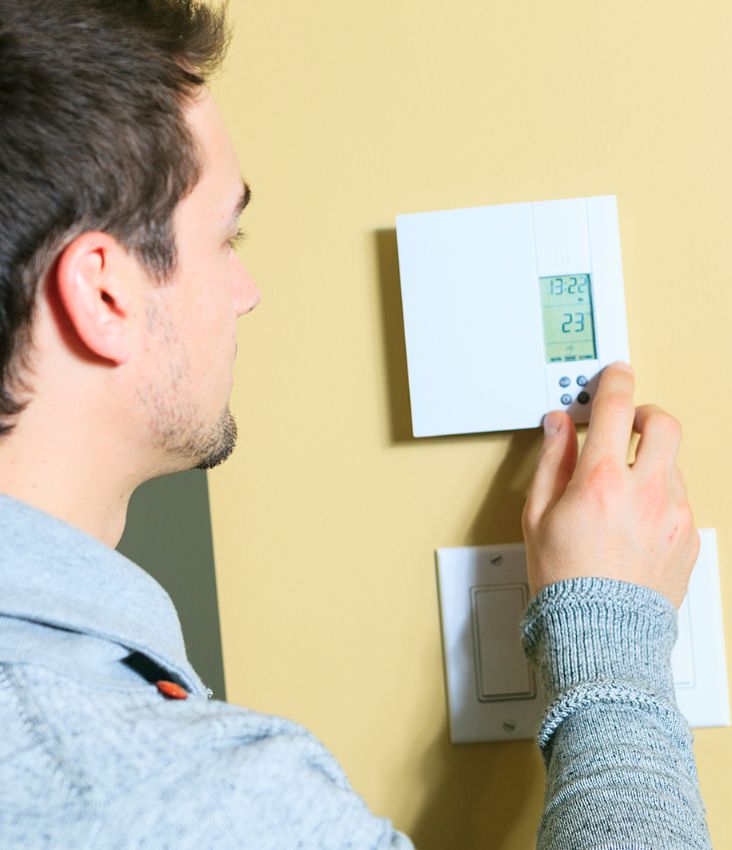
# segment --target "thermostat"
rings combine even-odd
[[[566,409],[577,422],[587,422],[600,371],[611,362],[629,359],[621,254],[616,197],[596,197],[477,207],[397,216],[397,236],[413,431],[415,437],[521,429],[539,426],[548,410]]]

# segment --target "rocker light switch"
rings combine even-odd
[[[478,693],[478,699],[482,701],[515,699],[533,697],[532,673],[522,649],[516,624],[522,615],[527,603],[527,593],[525,584],[497,587],[476,587],[472,589],[472,610]]]

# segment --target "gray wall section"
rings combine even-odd
[[[130,502],[126,527],[118,548],[121,553],[142,567],[165,588],[175,604],[182,626],[188,657],[194,668],[217,699],[225,700],[225,689],[207,481],[205,471],[193,470],[149,481],[136,490]]]

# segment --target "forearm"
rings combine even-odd
[[[538,739],[548,772],[545,805],[538,837],[538,850],[632,850],[650,848],[657,850],[707,849],[711,848],[696,774],[690,729],[675,705],[670,657],[676,634],[676,610],[667,600],[650,589],[612,580],[587,578],[563,581],[544,589],[529,606],[523,625],[525,650],[540,672],[547,695],[547,704]]]

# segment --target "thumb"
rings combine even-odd
[[[544,443],[539,457],[536,471],[529,492],[529,499],[535,512],[541,516],[549,512],[564,493],[576,467],[578,448],[576,429],[574,423],[568,414],[558,411],[552,411],[544,417],[544,428],[545,432]]]

